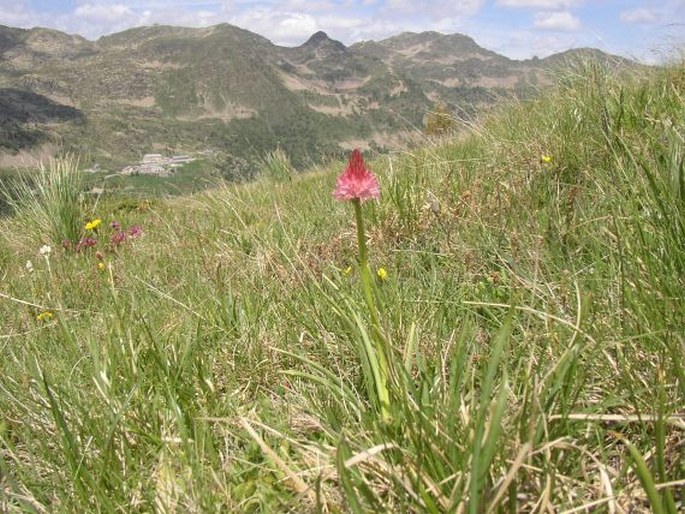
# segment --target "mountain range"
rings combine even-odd
[[[362,42],[347,46],[319,31],[299,47],[281,47],[256,34],[228,24],[202,28],[159,26],[134,28],[92,41],[46,28],[22,29],[0,26],[0,166],[16,164],[31,155],[45,156],[62,150],[77,153],[86,161],[115,165],[135,160],[148,152],[221,152],[246,158],[257,157],[280,146],[298,165],[357,146],[385,149],[408,143],[421,132],[425,115],[439,104],[457,117],[468,117],[502,97],[526,97],[553,81],[552,75],[569,58],[586,55],[607,61],[620,59],[592,49],[575,50],[541,59],[515,61],[481,47],[471,38],[460,34],[446,35],[434,32],[404,33],[383,40]]]

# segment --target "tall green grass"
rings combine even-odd
[[[21,176],[19,180],[6,183],[0,188],[0,192],[11,209],[16,213],[22,224],[19,229],[45,243],[60,244],[62,240],[77,241],[81,233],[84,203],[82,187],[82,177],[77,159],[72,155],[50,160],[46,165],[41,165],[35,174]]]
[[[295,171],[290,159],[286,152],[282,148],[278,147],[277,149],[267,153],[262,160],[259,173],[260,176],[269,180],[276,182],[283,182],[292,180]]]
[[[380,323],[390,345],[389,416],[379,416],[363,350],[372,323],[353,263],[357,260],[355,223],[347,207],[330,198],[340,165],[283,181],[277,177],[164,202],[85,205],[86,211],[127,226],[140,224],[143,236],[102,254],[54,249],[50,256],[35,259],[42,233],[27,239],[24,217],[0,220],[0,510],[10,512],[571,512],[677,512],[683,508],[685,465],[682,449],[685,420],[684,197],[685,71],[681,65],[661,69],[609,71],[586,61],[561,77],[557,89],[532,102],[508,104],[481,121],[468,136],[367,163],[381,180],[381,201],[363,205],[370,267],[387,269],[387,279],[376,283]]]

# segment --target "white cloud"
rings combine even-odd
[[[541,9],[552,10],[568,9],[569,8],[574,7],[582,3],[582,0],[497,0],[496,4],[499,5],[509,7],[529,7]]]
[[[383,12],[389,15],[421,13],[433,18],[448,16],[459,17],[471,16],[477,13],[483,6],[485,0],[429,0],[425,1],[409,0],[386,0]]]
[[[76,8],[74,15],[79,18],[81,18],[106,22],[113,22],[122,20],[134,16],[133,11],[127,6],[120,4],[109,5],[101,4],[85,4]]]
[[[646,24],[655,22],[657,20],[657,16],[651,11],[647,9],[643,8],[638,8],[640,9],[635,9],[621,12],[620,16],[620,20],[626,23],[642,23]]]
[[[224,20],[267,37],[277,44],[290,46],[302,44],[316,31],[323,30],[332,38],[350,44],[361,40],[380,39],[406,31],[426,31],[455,32],[465,20],[477,13],[484,4],[484,0],[432,0],[421,2],[414,0],[386,0],[382,1],[356,0],[346,0],[342,2],[332,2],[328,0],[286,0],[282,2],[265,2],[259,6],[241,5],[237,0],[224,2],[223,10]]]
[[[470,33],[480,45],[514,59],[526,59],[536,56],[542,58],[561,51],[578,46],[589,46],[587,42],[582,39],[580,33],[560,32],[543,32],[532,29],[506,30],[494,30],[490,27],[483,30],[477,30]]]
[[[530,54],[540,57],[546,57],[555,53],[566,50],[570,47],[573,46],[574,40],[567,37],[555,35],[539,35],[532,38],[532,45],[530,39],[528,48],[523,49],[530,57]]]
[[[283,3],[283,8],[292,11],[302,10],[310,13],[313,12],[329,12],[335,9],[335,4],[332,3],[326,0],[317,1],[311,0],[289,0]]]
[[[567,11],[562,11],[560,12],[544,12],[536,13],[534,20],[534,27],[537,28],[549,30],[566,31],[575,31],[579,29],[581,24],[579,19]]]
[[[313,16],[296,12],[292,13],[271,12],[263,15],[256,13],[250,13],[249,15],[239,17],[237,21],[241,22],[245,20],[244,26],[259,34],[266,34],[277,43],[289,44],[290,43],[302,41],[321,29]],[[242,22],[237,24],[243,26]]]
[[[236,25],[269,38],[276,44],[299,44],[320,29],[315,18],[311,15],[295,12],[284,12],[276,10],[258,9],[253,9],[231,18],[230,22]]]
[[[5,24],[9,26],[25,26],[25,23],[30,22],[30,14],[25,2],[13,0],[0,0],[0,24]]]

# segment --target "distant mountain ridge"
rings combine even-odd
[[[84,155],[87,160],[109,163],[127,162],[155,149],[176,152],[208,150],[255,158],[280,146],[296,161],[307,162],[356,145],[372,144],[384,149],[409,140],[427,112],[438,102],[460,113],[471,113],[502,95],[524,96],[551,82],[548,71],[576,53],[517,62],[481,47],[471,38],[462,34],[445,35],[434,32],[404,33],[379,41],[359,42],[348,47],[319,31],[298,47],[280,47],[258,34],[227,24],[203,28],[157,26],[134,28],[93,41],[45,28],[23,29],[0,26],[0,156],[28,152],[47,143]],[[594,50],[601,59],[618,59]]]

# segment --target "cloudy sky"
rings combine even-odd
[[[131,27],[157,23],[187,26],[205,26],[227,22],[260,34],[279,45],[296,46],[321,29],[331,37],[348,44],[363,40],[380,39],[406,31],[418,32],[432,30],[444,33],[463,33],[474,37],[480,45],[513,58],[541,57],[573,47],[589,46],[649,62],[659,61],[676,50],[685,48],[685,0],[259,0],[255,1],[237,0],[0,0],[0,24],[18,27],[44,26],[82,35],[90,39]]]

